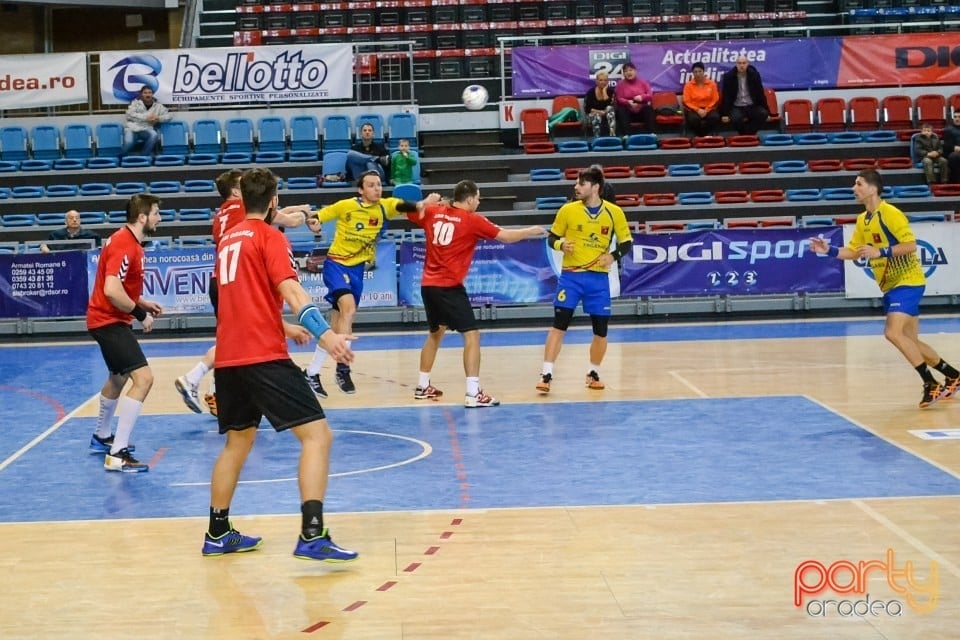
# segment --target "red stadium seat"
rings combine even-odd
[[[833,220],[835,225],[839,225],[852,224],[856,223],[858,216],[836,216]]]
[[[759,137],[754,135],[732,135],[726,139],[729,147],[750,147],[759,146],[760,142]]]
[[[816,102],[816,118],[818,130],[824,132],[831,132],[844,131],[846,128],[847,105],[844,99],[839,97],[829,97],[820,99]]]
[[[768,161],[746,161],[739,164],[739,172],[742,174],[763,174],[772,172],[772,164]]]
[[[726,140],[721,136],[698,136],[693,138],[693,146],[697,148],[717,148],[726,146]]]
[[[851,158],[843,160],[843,169],[850,171],[858,171],[866,169],[873,169],[877,168],[878,162],[876,158]]]
[[[737,171],[737,167],[735,163],[731,162],[717,162],[705,164],[703,168],[706,175],[726,175],[735,174]]]
[[[877,167],[882,170],[895,169],[909,169],[914,167],[913,160],[909,157],[888,157],[878,159],[877,163]]]
[[[765,93],[768,111],[768,122],[779,126],[781,122],[782,118],[779,107],[778,100],[775,90],[771,88],[765,88]]]
[[[749,193],[744,190],[737,190],[733,191],[720,191],[715,193],[715,202],[719,204],[724,204],[745,203],[749,201]]]
[[[666,175],[667,171],[666,167],[663,165],[637,165],[634,169],[634,173],[636,177],[662,177]]]
[[[630,207],[639,206],[642,202],[641,195],[632,193],[630,194],[617,194],[615,200],[616,204],[621,207]]]
[[[883,127],[887,129],[913,129],[913,104],[910,96],[900,95],[883,97],[881,104],[883,115]]]
[[[791,217],[792,218],[763,218],[759,220],[761,228],[776,227],[793,227],[797,226],[796,219]]]
[[[880,104],[878,98],[866,96],[857,97],[851,98],[849,102],[849,129],[853,131],[870,131],[879,129],[880,124]]]
[[[924,94],[917,96],[915,101],[916,117],[917,124],[927,123],[931,124],[934,128],[941,128],[945,126],[947,117],[947,104],[946,99],[943,95],[937,94]]]
[[[631,178],[631,168],[628,166],[605,166],[603,169],[604,178],[608,179]]]
[[[660,139],[660,149],[684,149],[692,147],[690,140],[684,137],[669,137]]]
[[[545,108],[529,108],[523,110],[520,115],[520,142],[526,153],[551,153],[555,152],[555,146],[550,140],[547,123],[549,115]]]
[[[764,189],[760,190],[755,190],[750,192],[750,197],[753,202],[780,202],[784,201],[785,197],[784,191],[780,189]]]
[[[672,206],[677,204],[676,199],[676,195],[673,193],[648,193],[643,195],[643,204],[647,206]]]
[[[684,231],[686,227],[685,223],[679,222],[665,222],[661,223],[647,223],[647,232],[651,233],[679,231]]]
[[[581,119],[577,121],[555,123],[552,128],[554,134],[563,135],[578,135],[582,134],[584,125],[582,117],[582,110],[580,106],[579,99],[573,95],[561,95],[553,98],[552,107],[552,115],[555,115],[563,109],[568,107],[577,110],[581,115]]]
[[[564,172],[564,178],[571,180],[577,180],[581,171],[584,169],[582,168],[572,167],[570,168],[566,168]]]
[[[804,99],[791,99],[784,102],[783,107],[783,112],[784,132],[791,133],[810,132],[813,128],[813,104],[810,100]]]
[[[663,128],[671,127],[676,128],[682,131],[685,123],[684,117],[682,113],[682,109],[677,94],[671,91],[660,91],[652,93],[651,106],[655,113],[655,120],[658,127]]]
[[[843,167],[842,161],[838,159],[816,159],[808,161],[807,166],[808,170],[817,172],[840,171]]]
[[[945,196],[950,197],[955,197],[960,196],[960,184],[954,183],[947,184],[936,184],[930,185],[931,192],[934,196],[943,197]]]
[[[753,219],[733,219],[724,221],[724,226],[729,229],[744,228],[756,228],[760,226],[759,220]]]

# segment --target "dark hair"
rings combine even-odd
[[[694,70],[699,68],[701,70],[705,70],[704,64],[703,63],[698,61],[699,62],[696,62],[692,65],[691,70]]]
[[[226,200],[231,196],[233,188],[237,187],[244,172],[238,169],[232,169],[219,174],[215,181],[216,188],[223,199]]]
[[[140,214],[149,215],[154,205],[159,206],[161,200],[155,196],[143,193],[134,195],[128,200],[126,208],[126,222],[130,224],[136,223]]]
[[[865,169],[858,172],[858,177],[868,184],[876,187],[878,194],[883,191],[883,182],[879,172],[875,169]]]
[[[267,213],[271,203],[277,193],[278,179],[269,169],[253,168],[243,173],[240,182],[240,189],[245,208],[248,213],[260,214]]]
[[[455,185],[453,193],[454,202],[463,203],[467,198],[477,196],[479,192],[478,186],[472,180],[462,180]]]
[[[382,180],[382,178],[379,172],[375,170],[367,170],[360,174],[357,178],[357,188],[362,190],[365,178],[369,176],[374,176]]]
[[[602,169],[598,165],[594,165],[585,169],[581,170],[578,176],[578,183],[589,182],[598,186],[602,189],[604,185],[604,178]]]
[[[635,70],[637,69],[636,65],[630,61],[626,61],[622,66],[623,70],[630,68],[631,68]]]

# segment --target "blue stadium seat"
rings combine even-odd
[[[357,116],[354,122],[356,133],[355,137],[359,140],[361,127],[365,124],[370,124],[374,129],[373,137],[374,141],[382,143],[385,138],[385,124],[382,116],[375,113],[365,113]]]
[[[107,222],[114,224],[120,224],[126,222],[126,210],[112,210],[107,212]]]
[[[81,224],[103,224],[106,220],[106,211],[82,211],[79,212]]]
[[[20,165],[20,161],[6,160],[0,160],[0,172],[14,172],[19,170]]]
[[[252,161],[253,163],[262,164],[272,164],[283,163],[287,157],[283,151],[257,151],[253,156]]]
[[[290,177],[286,179],[285,187],[288,189],[313,189],[317,188],[317,178],[312,176],[306,177]]]
[[[213,245],[213,239],[212,235],[201,235],[199,236],[179,236],[175,242],[175,246],[179,248],[201,247]]]
[[[667,170],[669,176],[698,176],[702,174],[703,170],[701,164],[689,163],[684,164],[678,164],[668,165]]]
[[[84,183],[79,186],[79,196],[97,196],[112,195],[113,191],[113,185],[109,183]]]
[[[633,134],[627,137],[626,146],[626,150],[653,150],[657,149],[657,139],[655,135],[651,134]]]
[[[563,196],[544,196],[535,198],[535,208],[539,210],[546,210],[559,208],[569,201],[567,197]]]
[[[210,220],[212,214],[210,208],[185,208],[179,210],[178,218],[182,221],[199,221]]]
[[[315,162],[319,160],[319,130],[316,118],[312,116],[297,116],[290,119],[290,161]]]
[[[9,161],[19,161],[29,159],[27,130],[21,126],[7,126],[0,129],[0,160]]]
[[[392,152],[396,151],[398,143],[400,139],[408,139],[412,149],[418,149],[418,137],[417,118],[414,114],[403,112],[399,112],[390,114],[387,119],[387,129],[388,141],[387,148]]]
[[[712,204],[714,201],[713,193],[708,191],[700,191],[696,192],[682,192],[677,195],[678,202],[682,205],[703,205]]]
[[[23,185],[19,186],[15,186],[11,188],[11,197],[16,199],[29,198],[40,198],[44,196],[44,187],[31,185]]]
[[[218,154],[202,153],[193,153],[188,156],[187,163],[189,165],[214,165],[219,163]]]
[[[346,175],[346,161],[347,153],[344,151],[334,151],[330,152],[325,152],[323,156],[322,167],[322,172],[324,176],[328,175],[341,174]],[[323,188],[346,187],[350,186],[349,181],[330,181],[324,180],[321,185]]]
[[[189,179],[183,181],[183,192],[212,192],[216,191],[216,186],[214,180],[206,179]]]
[[[37,221],[37,225],[42,226],[60,226],[64,224],[64,214],[60,213],[40,213],[36,215]]]
[[[186,156],[170,154],[161,154],[163,153],[155,155],[153,162],[154,166],[183,166],[186,162]]]
[[[794,144],[794,140],[792,135],[783,133],[773,133],[762,136],[761,141],[762,145],[767,146],[786,146]]]
[[[181,189],[181,184],[177,181],[153,181],[148,184],[148,191],[152,194],[175,193],[179,193]]]
[[[93,135],[90,126],[86,124],[72,124],[64,127],[63,132],[63,144],[64,150],[63,154],[65,158],[75,158],[84,159],[92,157],[94,153],[93,144]]]
[[[798,188],[794,189],[787,189],[785,192],[786,199],[789,201],[816,201],[821,199],[821,193],[820,189],[814,188]]]
[[[100,156],[87,159],[86,164],[87,168],[97,170],[115,168],[119,167],[119,162],[118,158],[112,157],[98,157]]]
[[[184,157],[190,154],[189,141],[189,130],[186,122],[175,120],[170,120],[159,125],[158,129],[160,137],[160,149],[163,155],[179,156]]]
[[[855,200],[856,198],[853,192],[853,189],[848,187],[840,187],[836,188],[825,188],[821,190],[822,199],[827,200]]]
[[[807,171],[808,169],[806,161],[800,160],[781,160],[772,162],[773,173],[802,173]]]
[[[257,128],[258,150],[262,152],[286,152],[286,126],[283,118],[277,117],[263,117],[258,122]]]
[[[587,152],[590,150],[589,145],[585,140],[565,140],[557,143],[557,151],[560,153],[578,153]]]
[[[159,212],[162,222],[171,222],[176,220],[177,212],[175,209],[160,209]]]
[[[928,214],[908,214],[908,218],[910,222],[943,222],[948,220],[946,214],[940,213],[930,213]]]
[[[54,160],[62,157],[60,146],[60,132],[57,127],[50,125],[38,125],[31,128],[31,154],[34,159],[47,160]]]
[[[896,131],[890,130],[879,130],[875,131],[867,132],[863,134],[863,141],[870,143],[893,142],[897,142],[897,135]]]
[[[11,197],[11,189],[8,187],[0,187],[0,199],[7,199]]]
[[[317,241],[316,237],[307,225],[300,225],[302,226],[291,228],[285,228],[283,231],[294,252],[310,254],[316,246]]]
[[[214,154],[218,156],[222,151],[220,122],[210,119],[202,119],[194,122],[193,127],[193,153],[198,154]]]
[[[120,166],[126,168],[139,168],[151,166],[153,158],[149,156],[135,155],[126,155],[121,158],[120,162]]]
[[[230,151],[222,153],[220,162],[223,164],[236,165],[251,164],[253,161],[253,154],[249,152]]]
[[[78,193],[78,189],[77,185],[63,184],[54,184],[45,186],[45,197],[75,197]]]
[[[123,139],[123,130],[122,126],[116,123],[102,123],[95,126],[96,138],[96,155],[99,157],[120,158]]]
[[[860,132],[847,131],[845,132],[828,133],[828,142],[832,144],[857,144],[863,142],[863,137]]]
[[[36,218],[34,214],[3,214],[0,218],[4,227],[28,227],[36,225]]]
[[[925,184],[920,185],[911,185],[893,186],[893,197],[898,198],[930,197],[932,194],[929,186]]]
[[[620,137],[612,136],[601,136],[593,139],[593,140],[590,144],[591,151],[600,152],[608,152],[623,151],[623,143]]]
[[[826,133],[798,133],[794,135],[794,143],[800,145],[813,145],[826,144],[830,141]]]
[[[338,114],[329,114],[323,118],[322,125],[323,146],[324,152],[338,150],[349,150],[352,144],[351,123],[349,116]]]
[[[255,151],[254,142],[254,126],[252,121],[248,118],[233,118],[227,120],[224,124],[224,151],[227,153],[242,153],[251,154]]]
[[[79,171],[85,169],[85,160],[78,158],[61,158],[53,160],[52,168],[57,171]]]
[[[530,181],[546,181],[559,180],[563,179],[563,173],[561,169],[555,168],[536,168],[530,170]]]
[[[119,182],[114,185],[114,190],[117,195],[131,195],[144,192],[147,190],[147,186],[145,182],[125,181],[127,182]]]
[[[21,171],[48,171],[52,169],[53,165],[53,161],[49,160],[40,160],[30,159],[21,161],[20,166]]]

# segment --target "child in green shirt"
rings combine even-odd
[[[398,150],[393,155],[391,159],[391,181],[394,185],[412,183],[413,181],[413,168],[418,162],[417,158],[415,153],[411,152],[409,140],[401,138],[398,142]]]

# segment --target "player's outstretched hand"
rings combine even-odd
[[[296,324],[292,324],[285,321],[284,320],[283,325],[285,336],[299,346],[305,346],[309,344],[312,338],[312,336],[308,330],[300,325]]]
[[[820,237],[814,237],[810,239],[811,247],[815,253],[821,254],[825,254],[829,249],[829,244],[824,238]]]
[[[357,340],[356,336],[344,334],[338,334],[330,330],[326,330],[320,337],[318,341],[319,345],[334,359],[338,362],[345,364],[351,364],[354,358],[354,354],[347,342]]]
[[[140,299],[137,304],[149,314],[156,317],[162,315],[163,311],[162,307],[159,303],[152,301]]]

